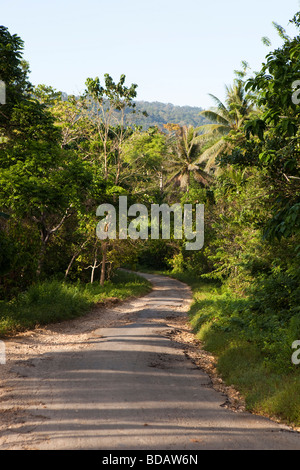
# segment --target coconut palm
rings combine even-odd
[[[202,168],[203,166],[198,160],[201,153],[203,142],[203,135],[199,134],[199,129],[192,126],[167,125],[166,127],[171,133],[169,136],[169,140],[171,151],[171,156],[168,162],[168,166],[167,170],[170,176],[167,182],[167,185],[174,184],[179,185],[182,190],[190,191],[189,190],[191,176],[203,186],[208,186],[214,179]]]
[[[210,110],[202,111],[200,114],[212,123],[201,126],[201,131],[204,131],[205,135],[209,140],[208,148],[202,153],[198,161],[200,163],[205,163],[204,171],[209,171],[216,168],[216,158],[222,153],[230,149],[231,143],[224,138],[230,133],[237,135],[240,130],[249,116],[254,110],[254,105],[252,97],[245,93],[244,82],[240,77],[234,81],[233,86],[226,86],[226,101],[224,105],[216,96],[209,94],[216,103],[216,107]]]

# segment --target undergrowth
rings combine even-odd
[[[0,336],[5,337],[12,334],[34,328],[39,325],[45,325],[51,323],[72,319],[82,315],[89,311],[95,304],[103,302],[112,297],[121,300],[127,299],[132,296],[139,296],[150,291],[150,285],[147,280],[137,275],[121,271],[118,271],[111,281],[106,281],[102,288],[99,283],[88,284],[78,283],[74,284],[56,280],[50,280],[35,284],[12,300],[0,302]]]
[[[286,284],[281,278],[262,283],[246,296],[238,295],[224,285],[201,279],[188,272],[180,273],[164,271],[164,273],[185,282],[192,288],[194,300],[189,311],[189,319],[195,335],[202,343],[204,349],[212,353],[216,358],[218,372],[226,384],[234,386],[244,397],[248,411],[270,417],[296,427],[300,427],[300,365],[292,364],[292,343],[300,339],[299,285]],[[279,303],[285,294],[289,301]]]

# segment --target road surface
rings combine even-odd
[[[10,387],[3,399],[11,413],[15,412],[15,420],[0,434],[0,450],[21,449],[54,450],[245,450],[300,449],[300,434],[267,419],[244,412],[236,413],[222,406],[226,400],[225,396],[212,388],[210,378],[187,358],[182,349],[168,335],[168,323],[172,317],[185,315],[191,300],[190,289],[178,281],[161,276],[144,274],[154,285],[153,291],[145,297],[111,308],[126,315],[127,321],[118,321],[105,328],[97,328],[77,334],[70,346],[66,338],[59,344],[59,333],[47,332],[48,353],[38,354],[39,335],[31,344],[27,336],[28,356],[22,361],[15,361],[12,368],[15,375],[8,381]],[[14,344],[14,348],[22,345],[26,338]],[[53,339],[53,349],[48,347]]]

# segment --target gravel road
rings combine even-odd
[[[144,274],[153,283],[153,291],[145,297],[118,304],[96,309],[83,318],[50,326],[20,335],[6,342],[7,365],[0,365],[0,450],[193,450],[271,450],[275,449],[300,450],[300,434],[285,426],[243,411],[242,407],[233,410],[227,395],[213,386],[216,382],[192,360],[187,342],[176,340],[190,334],[186,321],[186,313],[191,300],[190,288],[178,281],[161,276]]]

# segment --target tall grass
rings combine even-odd
[[[118,272],[111,281],[106,282],[102,288],[99,283],[89,284],[84,284],[80,283],[74,284],[53,280],[43,282],[33,285],[25,292],[19,295],[14,299],[8,302],[0,301],[0,336],[3,337],[22,331],[34,328],[39,325],[44,325],[52,323],[75,318],[84,314],[90,310],[95,304],[103,302],[110,298],[115,298],[121,300],[134,296],[139,296],[150,291],[150,285],[148,281],[134,274],[122,272]]]
[[[212,353],[216,359],[218,372],[226,384],[234,386],[244,397],[248,411],[270,417],[300,428],[300,365],[292,365],[291,358],[293,352],[292,343],[294,339],[300,339],[299,334],[300,317],[296,310],[294,316],[280,321],[272,309],[264,309],[261,303],[269,300],[264,298],[260,299],[261,311],[257,313],[252,299],[236,295],[219,284],[198,278],[187,272],[181,273],[163,272],[188,284],[192,288],[194,300],[190,308],[189,315],[190,323],[196,336],[201,342],[204,349]]]
[[[293,365],[291,361],[292,352],[291,323],[283,326],[272,317],[256,318],[252,308],[252,302],[247,298],[240,298],[225,290],[199,281],[198,286],[192,281],[194,296],[194,302],[190,310],[190,322],[198,339],[202,341],[204,348],[212,353],[217,359],[217,370],[227,385],[233,385],[245,398],[247,409],[252,412],[274,418],[296,427],[300,427],[300,366]]]

